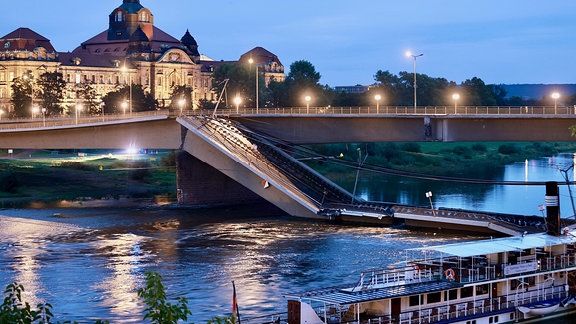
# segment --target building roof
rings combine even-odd
[[[28,28],[21,27],[6,35],[0,39],[0,51],[34,51],[36,48],[41,47],[45,48],[47,52],[55,52],[54,48],[50,42],[50,40],[44,37]]]
[[[140,0],[123,0],[123,4],[118,8],[120,8],[127,11],[130,14],[139,13],[137,12],[144,8],[140,3]]]
[[[108,40],[108,29],[91,38],[83,43],[73,51],[74,53],[83,49],[88,49],[92,54],[115,53],[120,56],[125,56],[129,41],[130,40]],[[158,52],[162,52],[167,47],[181,47],[182,45],[180,41],[155,26],[153,32],[153,37],[150,41],[150,45],[153,51]]]
[[[477,256],[510,251],[518,251],[540,247],[550,246],[562,244],[571,244],[576,243],[576,238],[575,233],[569,232],[568,234],[557,236],[551,235],[544,233],[528,234],[524,236],[506,237],[487,240],[464,242],[450,244],[437,246],[418,248],[411,250],[422,251],[433,251],[452,256],[465,257]]]
[[[241,62],[248,62],[249,59],[253,59],[257,64],[269,64],[275,61],[278,65],[282,65],[278,57],[274,54],[267,50],[262,47],[256,47],[251,50],[247,52],[242,55],[239,60]]]

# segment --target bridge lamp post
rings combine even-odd
[[[255,101],[256,113],[258,113],[259,107],[259,102],[258,83],[258,64],[254,64],[255,66],[255,75],[256,81],[255,79],[256,84],[255,97]],[[251,65],[256,62],[251,58],[250,57],[249,62]]]
[[[1,110],[0,108],[0,121],[2,118],[3,113],[4,115],[4,110]]]
[[[414,76],[414,111],[416,114],[417,102],[417,87],[416,68],[416,62],[417,58],[423,56],[423,54],[414,55],[412,52],[408,51],[407,50],[406,55],[407,57],[411,57],[413,58]]]
[[[32,107],[32,118],[38,117],[37,116],[39,113],[40,112],[38,107]]]
[[[182,98],[178,100],[178,104],[180,108],[180,115],[184,114],[183,113],[183,107],[185,106],[186,102],[186,100]]]
[[[454,101],[454,113],[457,114],[457,103],[460,98],[460,95],[458,93],[454,93],[452,96],[452,98]]]
[[[376,94],[374,97],[374,98],[376,101],[377,114],[379,114],[379,103],[382,98],[383,97],[379,94]]]
[[[130,117],[132,114],[132,77],[130,72],[126,66],[127,65],[123,65],[122,68],[122,72],[129,75],[129,109]]]
[[[34,118],[34,100],[33,77],[30,72],[23,75],[23,79],[28,80],[29,80],[31,89],[31,106],[32,118]]]
[[[238,115],[239,111],[239,105],[241,102],[241,97],[237,95],[234,99],[234,101],[236,108],[236,112]]]
[[[42,113],[43,123],[43,127],[46,127],[45,118],[46,112],[46,108],[44,107],[41,109]]]
[[[433,216],[436,216],[435,210],[433,206],[432,200],[431,196],[432,198],[432,193],[433,192],[429,191],[427,192],[426,193],[426,197],[429,199],[431,207],[433,214]]]
[[[76,104],[75,109],[75,123],[78,124],[78,119],[79,111],[82,110],[82,104],[78,103],[80,104]]]
[[[555,99],[554,100],[554,111],[556,115],[557,113],[557,102],[560,97],[560,94],[557,92],[555,92],[551,94],[551,98]]]
[[[128,103],[125,101],[123,101],[121,105],[121,106],[123,110],[123,114],[125,118],[126,112],[127,107],[128,109]]]
[[[307,95],[306,95],[304,99],[305,99],[307,108],[307,114],[309,114],[309,105],[311,100],[311,96]]]

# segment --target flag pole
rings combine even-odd
[[[233,324],[241,324],[240,315],[237,300],[235,284],[233,280],[232,281],[233,291],[232,310],[232,316],[231,314]]]

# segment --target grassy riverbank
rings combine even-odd
[[[515,142],[511,143],[480,142],[455,143],[429,142],[411,143],[371,143],[312,145],[311,149],[323,155],[335,157],[356,163],[361,159],[367,165],[371,165],[431,175],[462,177],[469,177],[472,169],[475,177],[480,178],[490,175],[507,164],[563,153],[576,152],[576,142],[544,143]],[[333,174],[354,173],[349,167],[340,166],[320,160],[311,160],[307,163],[315,169],[329,177]]]
[[[176,197],[176,172],[173,152],[148,152],[144,154],[123,154],[116,152],[91,151],[80,152],[20,151],[10,154],[0,150],[0,206],[9,207],[20,202],[24,205],[30,201],[87,200],[104,198],[113,201],[122,198],[135,198],[152,199],[159,196],[169,201],[174,201]],[[470,170],[474,170],[474,176],[478,178],[486,178],[507,164],[547,156],[552,156],[559,153],[576,151],[576,142],[548,143],[455,143],[424,142],[420,143],[368,143],[317,145],[309,146],[320,154],[350,161],[357,164],[358,160],[366,158],[364,163],[431,175],[445,175],[457,177],[470,177]],[[308,164],[328,177],[345,174],[354,177],[356,169],[319,160],[307,160]]]
[[[122,154],[91,151],[85,152],[57,152],[35,151],[21,151],[10,155],[0,153],[3,157],[0,161],[0,199],[16,204],[20,201],[24,204],[28,201],[88,200],[104,198],[110,200],[116,200],[120,198],[151,198],[162,196],[174,199],[176,179],[174,157],[170,152],[163,152],[147,154]]]

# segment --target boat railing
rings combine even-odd
[[[403,267],[401,268],[389,269],[367,272],[362,272],[359,281],[352,291],[357,291],[362,289],[377,288],[381,288],[390,286],[424,282],[437,280],[441,279],[441,272],[426,268],[422,269],[415,267]]]
[[[451,301],[445,304],[436,306],[416,309],[400,313],[397,317],[393,318],[390,316],[376,316],[362,319],[361,324],[376,324],[397,323],[406,324],[429,323],[452,320],[463,317],[500,311],[508,309],[513,309],[520,305],[528,304],[546,301],[563,299],[568,295],[563,286],[553,286],[544,288],[532,287],[532,290],[521,292],[517,295],[511,292],[507,295],[493,298],[485,298],[462,301]],[[344,317],[340,323],[359,323],[355,320],[347,320]]]

